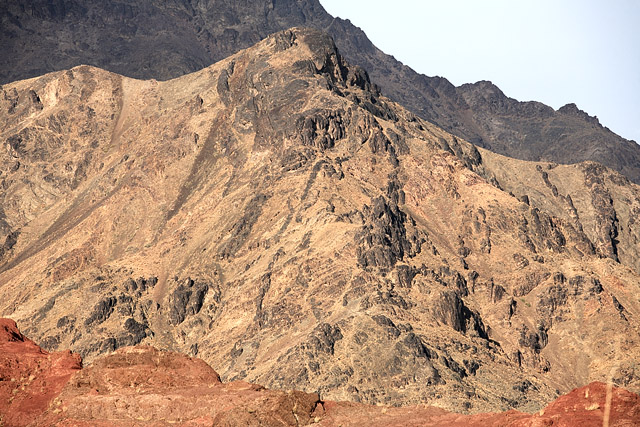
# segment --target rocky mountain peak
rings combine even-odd
[[[537,411],[559,394],[592,381],[605,379],[615,369],[614,382],[635,391],[640,381],[633,369],[640,339],[637,332],[638,228],[634,226],[640,207],[638,188],[610,170],[592,163],[573,166],[513,160],[478,148],[424,120],[382,95],[361,68],[349,64],[328,36],[315,30],[296,28],[275,33],[260,42],[199,71],[166,81],[132,79],[86,65],[4,85],[0,97],[0,137],[3,142],[0,181],[4,247],[0,264],[0,313],[11,316],[47,351],[70,348],[90,363],[122,348],[141,344],[196,356],[215,366],[223,381],[249,381],[277,389],[295,388],[327,398],[371,404],[414,405],[426,403],[468,413],[513,409]]]
[[[584,111],[579,109],[575,103],[570,103],[565,105],[558,109],[558,112],[580,118],[587,122],[595,124],[600,126],[600,123],[597,117],[591,116]]]
[[[330,16],[317,0],[283,1],[174,0],[161,2],[124,0],[92,1],[30,1],[20,0],[0,4],[0,56],[7,59],[0,64],[0,83],[38,76],[48,72],[69,69],[80,64],[89,64],[133,78],[166,80],[200,70],[258,42],[273,33],[297,26],[311,27],[329,32],[349,63],[363,67],[386,96],[402,104],[420,117],[476,145],[510,157],[535,161],[545,160],[568,164],[589,160],[597,161],[620,172],[633,181],[640,183],[640,147],[599,126],[588,116],[556,112],[546,105],[509,99],[490,84],[454,86],[444,78],[421,75],[376,48],[363,31],[346,20]]]
[[[460,87],[474,87],[480,90],[488,92],[500,97],[505,97],[505,96],[501,89],[492,82],[487,80],[482,80],[475,83],[468,84],[464,84]]]

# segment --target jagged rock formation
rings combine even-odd
[[[5,141],[0,179],[4,240],[9,243],[0,264],[0,314],[13,316],[28,334],[48,350],[70,348],[90,361],[119,347],[143,343],[200,357],[217,368],[225,380],[246,380],[285,390],[295,388],[331,399],[399,405],[427,403],[458,411],[537,410],[560,393],[612,375],[615,384],[638,391],[640,382],[635,365],[640,349],[637,247],[633,213],[640,204],[637,186],[609,170],[589,164],[567,167],[521,162],[485,152],[418,118],[383,96],[361,68],[347,64],[327,35],[309,29],[294,29],[277,34],[202,71],[166,82],[132,80],[87,65],[4,86],[0,106],[0,139]]]
[[[606,425],[615,426],[631,425],[640,421],[640,397],[625,390],[600,383],[594,383],[563,396],[535,415],[511,411],[505,413],[462,416],[431,407],[414,407],[396,408],[320,400],[317,394],[294,391],[276,391],[244,382],[222,383],[217,373],[202,360],[171,352],[164,352],[148,346],[126,347],[98,359],[91,365],[80,370],[79,356],[67,352],[49,355],[23,336],[10,319],[0,319],[0,423],[7,426],[98,425],[110,426],[117,425],[135,426],[141,425],[238,426],[254,425],[279,426],[319,425],[324,426],[371,425],[390,426],[476,426],[493,425],[516,426],[557,425],[601,425],[606,418]]]
[[[430,122],[477,145],[514,158],[571,163],[593,160],[619,171],[635,182],[640,182],[640,146],[616,135],[571,103],[557,111],[538,102],[519,102],[506,96],[489,81],[455,87],[445,78],[420,75],[375,47],[363,32],[348,21],[330,16],[316,0],[265,0],[249,2],[210,0],[175,0],[163,2],[123,0],[97,1],[57,0],[20,0],[0,4],[0,56],[6,59],[0,64],[0,84],[86,64],[97,66],[129,77],[165,80],[196,71],[254,44],[274,32],[298,25],[326,31],[333,36],[341,51],[349,61],[366,69],[385,94]]]

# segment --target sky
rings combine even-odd
[[[363,30],[377,47],[422,74],[445,77],[456,86],[481,80],[491,80],[508,96],[523,101],[540,101],[556,109],[568,103],[575,103],[581,109],[598,118],[602,124],[623,137],[640,142],[640,0],[334,0],[319,0],[330,14],[350,21]]]

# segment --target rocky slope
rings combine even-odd
[[[562,167],[518,161],[485,152],[420,119],[381,95],[361,68],[347,65],[328,36],[306,28],[277,33],[255,46],[196,73],[165,82],[135,80],[85,66],[3,86],[0,107],[0,140],[5,141],[1,162],[0,197],[3,250],[0,267],[0,315],[10,316],[46,350],[72,349],[89,362],[120,347],[143,343],[196,356],[215,366],[226,381],[245,380],[276,388],[320,393],[326,399],[398,405],[426,403],[457,411],[537,410],[559,394],[595,381],[608,381],[638,392],[640,343],[636,212],[640,209],[639,188],[617,173],[593,164]]]
[[[635,182],[640,182],[640,146],[616,135],[572,104],[557,110],[536,102],[519,102],[506,96],[489,81],[455,87],[444,78],[420,75],[375,47],[363,32],[348,21],[330,16],[316,0],[253,1],[173,0],[164,2],[123,0],[96,1],[58,0],[19,0],[0,4],[0,54],[5,60],[0,63],[0,84],[84,64],[93,65],[134,78],[166,80],[196,71],[252,45],[272,33],[295,26],[306,26],[326,31],[333,36],[340,49],[350,62],[364,67],[387,96],[407,107],[419,116],[458,136],[490,150],[516,158],[571,163],[593,160],[619,171]]]
[[[319,395],[292,391],[275,391],[244,382],[222,383],[217,373],[201,360],[170,352],[163,352],[147,346],[126,347],[101,358],[80,371],[79,356],[69,353],[49,355],[23,336],[10,319],[0,319],[0,386],[0,424],[10,426],[39,425],[89,426],[137,425],[242,426],[250,425],[281,426],[307,425],[336,426],[358,425],[381,426],[475,426],[498,425],[509,426],[568,425],[601,426],[621,426],[637,424],[640,420],[640,397],[625,390],[596,383],[577,389],[553,402],[540,412],[533,415],[512,411],[500,414],[481,414],[473,416],[462,416],[431,407],[412,407],[398,408],[319,400]]]

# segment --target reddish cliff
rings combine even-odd
[[[67,351],[52,353],[44,351],[32,341],[22,335],[13,320],[7,319],[0,319],[0,425],[15,426],[28,425],[43,412],[47,409],[53,398],[59,394],[72,375],[82,367],[80,356]]]
[[[222,383],[217,373],[202,360],[171,352],[161,351],[149,346],[126,347],[98,359],[90,366],[82,369],[79,356],[68,352],[48,353],[21,334],[12,320],[0,318],[0,424],[10,426],[28,425],[103,426],[167,425],[216,426],[260,425],[275,426],[318,424],[322,426],[356,425],[379,426],[573,426],[601,426],[606,418],[608,426],[631,426],[640,423],[640,396],[602,383],[593,383],[561,397],[535,415],[514,411],[497,414],[462,415],[427,406],[395,407],[376,406],[346,402],[322,402],[317,394],[294,391],[275,391],[241,381]]]

